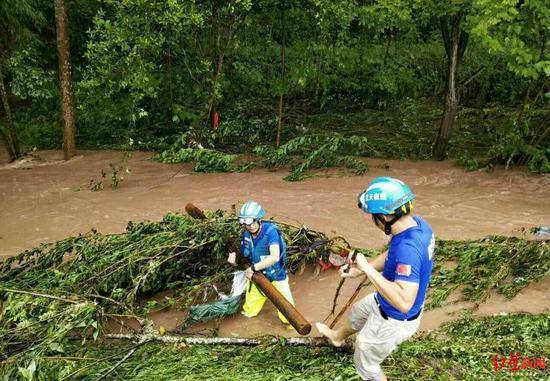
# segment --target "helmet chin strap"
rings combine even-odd
[[[390,221],[386,221],[382,214],[374,214],[372,215],[374,220],[380,222],[384,227],[384,233],[387,235],[391,235],[391,228],[393,224],[399,220],[402,216],[402,214],[398,214],[394,215],[392,219]]]
[[[402,217],[410,213],[413,207],[410,201],[396,209],[392,215],[390,215],[394,217],[390,221],[386,221],[382,214],[373,214],[373,220],[381,223],[384,227],[384,231],[386,235],[391,235],[391,229],[392,225],[398,221]]]

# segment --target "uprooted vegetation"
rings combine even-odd
[[[9,358],[15,364],[52,352],[60,352],[74,335],[95,340],[102,332],[102,323],[107,319],[119,319],[123,317],[133,317],[139,320],[148,309],[140,303],[142,298],[169,289],[176,289],[179,295],[172,303],[183,309],[200,300],[208,299],[205,286],[217,283],[227,283],[233,270],[225,261],[229,243],[237,239],[239,225],[235,219],[218,212],[206,220],[199,221],[186,216],[168,214],[160,222],[129,223],[125,233],[104,235],[93,231],[87,234],[62,240],[52,244],[45,244],[4,261],[0,267],[0,290],[3,302],[0,349],[4,359]],[[288,246],[288,267],[295,270],[303,263],[328,254],[330,243],[322,233],[284,225]],[[311,252],[307,249],[315,239],[327,243]]]
[[[177,214],[167,214],[161,221],[129,223],[125,232],[120,234],[101,234],[95,231],[49,244],[45,244],[0,263],[0,299],[2,303],[0,330],[0,352],[4,375],[29,372],[45,372],[42,379],[48,379],[50,372],[66,375],[85,365],[77,360],[49,360],[60,357],[109,357],[108,361],[90,367],[98,372],[110,361],[120,360],[125,353],[120,352],[119,356],[99,344],[89,345],[104,337],[104,323],[109,320],[135,319],[143,323],[148,310],[159,306],[144,302],[145,297],[173,289],[175,296],[166,303],[182,309],[210,300],[214,296],[211,285],[216,284],[223,289],[229,286],[232,270],[225,261],[229,245],[238,242],[239,226],[235,218],[223,212],[212,212],[205,221]],[[550,252],[547,240],[531,241],[516,238],[488,237],[478,241],[439,241],[436,251],[436,266],[432,280],[432,302],[437,305],[446,299],[450,291],[461,285],[467,285],[462,294],[467,300],[480,301],[494,288],[510,298],[527,285],[548,275],[550,268]],[[302,227],[280,224],[288,245],[288,268],[292,273],[308,263],[315,263],[320,258],[327,263],[328,254],[342,252],[344,239],[328,239],[324,234]],[[456,269],[442,269],[441,262],[451,260],[458,262]],[[295,352],[282,350],[277,356],[294,356]],[[160,352],[170,357],[171,349],[164,349]],[[311,357],[314,353],[307,349],[304,354]],[[135,352],[140,355],[146,347]],[[148,344],[149,350],[158,351]],[[374,251],[364,251],[372,256]],[[244,351],[239,356],[247,356]]]
[[[170,148],[154,156],[154,160],[169,163],[195,162],[194,171],[199,172],[226,172],[245,171],[253,167],[277,168],[291,165],[291,173],[283,178],[288,181],[298,181],[306,177],[306,173],[313,169],[337,167],[343,167],[353,171],[357,175],[363,175],[367,170],[367,165],[357,156],[362,152],[366,151],[368,147],[366,138],[361,138],[356,136],[345,137],[335,133],[330,134],[303,136],[297,137],[293,139],[276,149],[266,145],[259,145],[253,150],[257,156],[257,160],[246,160],[240,164],[238,155],[226,153],[213,149],[183,147],[181,140]]]

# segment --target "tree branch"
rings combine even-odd
[[[127,334],[107,334],[103,338],[115,340],[136,340],[148,342],[155,341],[166,344],[173,344],[182,343],[188,345],[229,345],[256,346],[268,344],[275,344],[280,342],[280,339],[276,337],[250,338],[224,337],[186,337],[178,335],[161,335],[155,332],[141,335]],[[285,339],[285,345],[296,346],[329,347],[333,346],[323,337],[291,337]],[[346,347],[350,348],[352,343],[346,343]]]

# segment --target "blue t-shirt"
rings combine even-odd
[[[381,307],[388,316],[395,319],[402,320],[412,317],[419,313],[423,306],[430,279],[434,261],[435,238],[432,229],[426,221],[417,216],[412,216],[418,226],[409,228],[402,232],[393,236],[390,242],[387,256],[382,275],[390,281],[394,281],[398,280],[419,283],[419,288],[415,301],[411,309],[406,313],[402,313],[392,305],[378,292],[376,295]]]
[[[266,277],[271,281],[280,281],[286,279],[287,275],[285,268],[286,256],[286,245],[278,228],[274,223],[266,222],[262,222],[258,235],[254,238],[250,232],[245,230],[242,237],[242,252],[244,256],[249,258],[254,265],[270,255],[269,248],[272,245],[278,245],[280,250],[280,256],[279,261],[272,266],[261,270]]]

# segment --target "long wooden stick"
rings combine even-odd
[[[342,278],[339,283],[336,290],[335,295],[333,299],[333,303],[331,311],[329,315],[325,318],[323,322],[325,322],[330,316],[334,315],[335,310],[341,289],[345,282],[346,278]],[[351,258],[352,264],[355,260],[357,255],[357,251],[352,250],[349,246],[347,252],[348,257],[351,253]],[[351,265],[347,265],[347,266],[343,271],[348,274]]]
[[[348,301],[343,307],[336,317],[334,319],[329,326],[331,329],[335,326],[338,321],[348,309],[350,307],[357,297],[361,289],[369,282],[369,277],[365,276],[356,289]]]
[[[336,307],[338,298],[340,293],[340,291],[344,283],[346,278],[342,278],[339,283],[336,290],[335,295],[333,299],[333,304],[331,312],[331,314],[334,314],[335,312]]]

